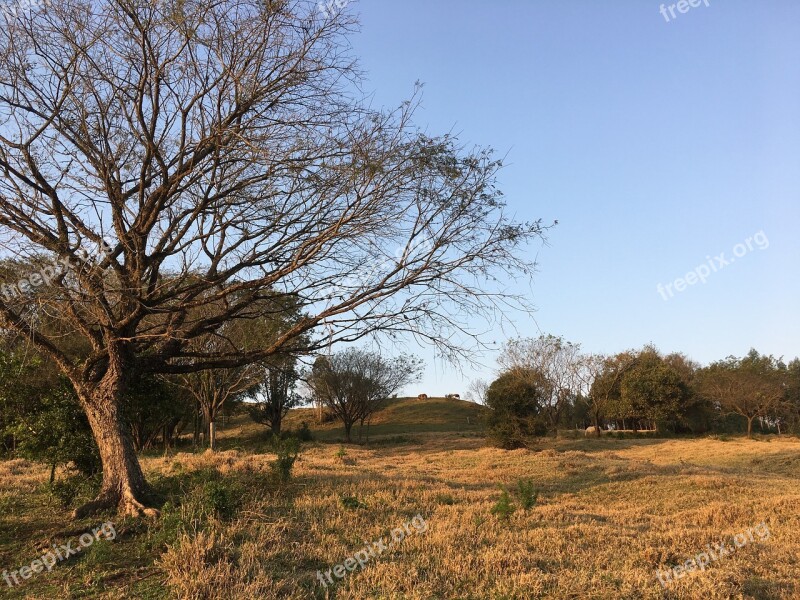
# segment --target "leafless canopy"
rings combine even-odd
[[[490,315],[500,304],[516,300],[481,284],[488,275],[527,273],[532,265],[518,259],[514,248],[541,233],[540,224],[522,225],[507,221],[493,180],[499,165],[486,150],[464,151],[453,138],[424,136],[410,124],[414,101],[386,113],[369,109],[355,94],[358,73],[348,54],[344,36],[354,23],[344,14],[324,19],[311,3],[296,1],[66,2],[18,15],[0,34],[0,241],[11,252],[61,257],[73,266],[47,288],[34,290],[42,309],[67,320],[91,342],[94,352],[85,365],[99,379],[112,352],[139,358],[137,368],[168,372],[244,364],[278,351],[287,340],[323,325],[335,341],[351,341],[375,331],[410,333],[434,342],[446,353],[458,352],[451,334],[465,329],[457,313]],[[252,317],[254,302],[268,294],[294,294],[300,297],[307,317],[266,347],[246,352],[190,349],[189,340],[216,331],[225,321]],[[77,379],[82,378],[55,339],[45,337],[15,302],[3,302],[0,311],[7,325],[33,339]],[[214,302],[217,313],[191,318],[192,308]],[[193,361],[173,360],[190,352]]]

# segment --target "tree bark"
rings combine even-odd
[[[76,509],[72,518],[79,519],[105,509],[116,509],[119,516],[158,516],[159,511],[148,505],[150,490],[140,466],[130,433],[121,413],[121,403],[124,384],[124,365],[116,356],[101,381],[89,391],[85,388],[79,390],[78,394],[86,414],[99,450],[103,472],[103,479],[100,492],[94,500]]]
[[[124,516],[157,516],[160,512],[147,505],[150,489],[143,475],[133,443],[120,412],[119,382],[112,381],[101,384],[95,392],[83,400],[85,410],[99,449],[103,471],[103,480],[101,490],[97,498],[74,511],[73,518],[79,519],[105,509],[116,508],[118,514]]]
[[[752,425],[753,419],[756,417],[747,417],[748,424],[747,429],[747,436],[748,438],[752,438]]]
[[[353,423],[351,422],[345,422],[344,424],[346,437],[346,441],[347,443],[351,443],[352,442],[351,435],[351,431]]]

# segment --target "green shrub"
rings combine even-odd
[[[529,479],[520,479],[517,486],[518,498],[524,510],[530,510],[536,503],[538,496],[538,492],[535,491],[533,481]]]
[[[491,513],[495,515],[499,520],[503,521],[508,520],[510,516],[514,513],[516,509],[512,502],[508,491],[505,486],[501,486],[502,493],[495,506],[491,509]]]
[[[309,442],[314,440],[313,435],[311,431],[307,422],[303,421],[301,424],[301,426],[297,432],[297,438],[302,442]]]
[[[538,383],[539,379],[534,371],[504,372],[487,390],[486,404],[491,410],[487,420],[488,428],[487,435],[495,446],[505,449],[511,449],[527,447],[532,436],[546,435],[547,429],[542,413],[542,407],[544,400],[544,387]]]
[[[76,500],[81,499],[87,500],[95,496],[99,490],[101,482],[99,476],[87,477],[81,474],[75,474],[64,478],[54,480],[48,487],[52,496],[57,499],[63,508],[68,508],[76,504]]]
[[[58,379],[57,385],[49,389],[33,400],[28,408],[9,431],[14,433],[17,441],[17,456],[44,463],[49,465],[53,474],[57,467],[69,465],[77,469],[86,479],[95,475],[101,471],[101,463],[98,449],[85,414],[79,404],[72,385],[63,377]]]
[[[290,480],[293,466],[298,457],[300,444],[297,438],[290,438],[281,441],[276,450],[277,454],[277,459],[273,462],[271,466],[273,473],[280,482],[284,483]]]
[[[443,494],[439,493],[441,494],[437,494],[436,499],[437,503],[443,505],[451,505],[455,504],[455,498],[450,494]]]
[[[242,491],[222,480],[215,480],[207,483],[204,489],[204,506],[209,515],[213,515],[223,520],[232,520],[236,515],[241,506],[242,500]]]
[[[342,496],[341,501],[342,505],[346,508],[355,510],[356,509],[366,509],[367,505],[359,500],[358,498],[351,496]]]

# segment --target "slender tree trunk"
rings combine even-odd
[[[150,494],[150,489],[145,479],[135,451],[134,446],[120,411],[120,401],[122,389],[122,373],[112,368],[96,389],[87,397],[81,398],[92,430],[99,449],[103,471],[103,480],[101,490],[97,498],[74,511],[73,518],[82,518],[104,509],[115,508],[120,516],[158,516],[158,511],[147,506],[146,502]]]
[[[271,430],[274,435],[280,435],[282,426],[282,415],[280,410],[275,413],[271,422]]]
[[[352,442],[351,435],[351,431],[353,423],[351,422],[346,422],[344,423],[345,431],[346,442],[350,443]]]
[[[594,415],[594,419],[595,433],[596,437],[601,437],[600,427],[599,422],[599,413],[595,413]]]
[[[747,431],[747,436],[748,438],[752,438],[752,425],[754,417],[747,417],[748,422]]]
[[[213,420],[209,420],[209,447],[213,453],[217,448],[216,439],[216,422]]]

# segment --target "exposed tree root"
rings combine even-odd
[[[132,492],[126,491],[122,494],[106,491],[100,493],[97,498],[75,509],[72,514],[72,519],[81,519],[98,513],[102,511],[116,508],[117,515],[121,517],[148,518],[158,518],[161,512],[155,508],[147,506],[144,502],[137,499]]]

